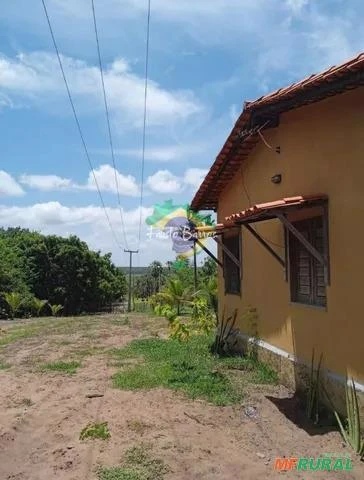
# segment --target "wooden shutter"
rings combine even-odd
[[[324,268],[307,250],[297,238],[290,234],[290,259],[291,299],[295,302],[320,306],[326,306],[326,292],[324,272]],[[296,222],[294,225],[317,250],[323,254],[325,248],[323,230],[323,221],[322,217],[315,217],[304,221]]]
[[[240,270],[236,264],[231,260],[229,256],[224,253],[223,256],[224,273],[225,285],[225,293],[230,294],[240,294],[241,287]],[[236,258],[240,261],[240,234],[232,236],[226,237],[224,236],[223,240],[224,244]]]

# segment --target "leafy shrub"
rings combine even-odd
[[[215,317],[213,313],[209,308],[207,298],[196,298],[191,302],[192,308],[192,314],[190,318],[184,319],[177,317],[171,322],[171,330],[170,337],[178,340],[182,342],[187,341],[194,335],[208,335],[215,329],[216,325]]]
[[[32,306],[37,316],[40,316],[41,311],[42,311],[47,304],[48,302],[47,300],[43,300],[36,298],[38,297],[33,297],[32,302]]]
[[[59,312],[60,313],[63,308],[63,306],[61,305],[56,304],[54,305],[50,305],[50,309],[51,309],[52,316],[57,316]]]
[[[17,292],[8,292],[4,294],[4,297],[9,309],[12,320],[18,311],[22,303],[23,299],[21,294]]]

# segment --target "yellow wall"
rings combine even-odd
[[[219,280],[220,308],[228,312],[238,307],[241,331],[248,333],[250,327],[241,320],[242,313],[248,304],[258,309],[258,334],[260,338],[309,362],[313,346],[318,354],[323,353],[325,367],[341,374],[351,374],[359,383],[364,381],[364,87],[303,107],[281,115],[279,127],[263,132],[269,144],[281,147],[281,155],[269,149],[260,142],[242,166],[245,188],[240,170],[220,195],[218,209],[218,221],[223,221],[224,217],[249,206],[246,190],[253,204],[303,194],[327,193],[329,197],[329,236],[331,284],[327,289],[327,310],[290,303],[289,283],[285,281],[283,268],[251,235],[246,229],[242,229],[243,275],[241,296],[231,295],[225,296],[222,275]],[[258,232],[276,244],[283,246],[283,229],[277,220],[255,224]],[[278,185],[271,184],[271,177],[278,173],[282,174],[282,183]],[[283,256],[284,250],[278,246],[274,249]]]

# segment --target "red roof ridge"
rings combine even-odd
[[[240,132],[248,129],[250,120],[253,112],[258,109],[260,110],[267,106],[277,106],[277,115],[290,109],[297,108],[310,103],[319,101],[347,90],[358,87],[364,84],[364,51],[342,64],[333,66],[320,73],[313,74],[297,82],[251,101],[245,101],[243,108],[226,141],[193,199],[191,205],[194,210],[209,209],[216,209],[218,197],[221,191],[233,177],[236,170],[254,147],[259,138],[256,131],[250,130],[248,137],[241,141],[237,154],[233,149],[236,145],[237,136]],[[325,88],[328,84],[330,87],[319,94],[315,93],[321,86]],[[233,151],[233,168],[227,169]],[[291,101],[290,107],[282,101]],[[340,84],[339,80],[344,77],[344,83]],[[306,96],[300,94],[307,90]]]

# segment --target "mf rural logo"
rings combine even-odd
[[[274,461],[273,469],[277,471],[287,471],[291,470],[302,471],[351,471],[353,468],[352,461],[349,454],[325,454],[320,457],[313,458],[303,457],[277,457]]]
[[[178,256],[183,258],[187,258],[193,255],[193,248],[197,237],[201,245],[205,243],[208,237],[211,237],[211,233],[196,233],[196,227],[206,227],[215,225],[210,215],[202,215],[192,211],[189,205],[175,205],[171,199],[161,204],[156,204],[152,215],[146,218],[146,222],[149,227],[147,235],[149,239],[156,238],[161,240],[168,239],[172,242],[172,247]],[[196,249],[197,253],[201,251],[201,246],[197,244]]]

